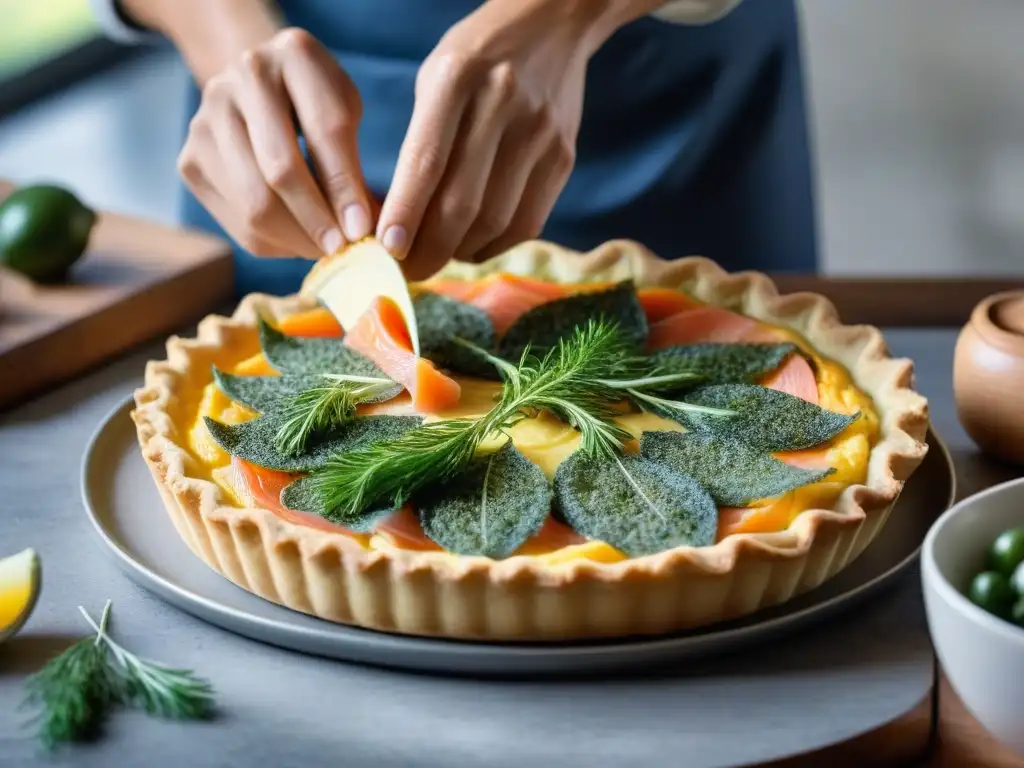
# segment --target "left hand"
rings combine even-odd
[[[434,273],[451,258],[479,261],[539,234],[573,168],[583,100],[586,66],[590,57],[614,28],[598,10],[606,6],[598,0],[491,0],[449,30],[423,64],[417,76],[414,112],[378,222],[377,236],[397,258],[406,260],[403,268],[410,279],[422,279]]]

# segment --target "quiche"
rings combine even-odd
[[[843,325],[826,297],[805,293],[780,296],[769,278],[759,273],[727,273],[703,256],[664,261],[632,241],[612,241],[586,255],[534,240],[482,264],[451,263],[430,280],[410,285],[418,334],[418,356],[397,307],[380,298],[346,334],[313,296],[321,271],[314,267],[298,295],[248,295],[231,317],[207,316],[194,338],[169,338],[166,360],[149,362],[132,414],[144,457],[175,528],[194,554],[236,585],[270,601],[326,620],[385,632],[484,641],[541,641],[657,635],[742,617],[814,589],[852,563],[882,530],[904,483],[926,455],[927,402],[912,389],[912,362],[891,357],[877,328]]]

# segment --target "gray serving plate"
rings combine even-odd
[[[189,551],[170,521],[139,450],[129,401],[116,408],[102,423],[88,445],[81,468],[84,506],[100,538],[130,578],[179,608],[220,627],[260,641],[308,653],[374,665],[447,674],[521,676],[626,671],[657,664],[706,656],[774,638],[844,611],[886,587],[914,563],[929,525],[954,501],[954,469],[947,449],[934,432],[929,432],[929,455],[907,484],[883,532],[851,566],[821,587],[785,604],[739,620],[670,636],[566,643],[492,643],[444,640],[391,634],[332,623],[282,607],[251,594],[216,573]]]

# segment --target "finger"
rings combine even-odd
[[[509,227],[520,206],[532,173],[548,149],[554,134],[553,123],[546,111],[534,117],[518,121],[503,136],[483,195],[482,206],[473,224],[462,239],[452,258],[457,260],[472,261],[478,251],[503,234]]]
[[[269,65],[262,57],[248,56],[240,69],[241,85],[239,89],[238,103],[243,115],[256,162],[264,178],[312,241],[317,244],[323,254],[332,254],[342,247],[344,239],[334,214],[308,168],[299,148],[298,137],[292,122],[292,112],[284,87],[269,70]]]
[[[224,230],[237,244],[254,256],[267,257],[281,257],[293,255],[276,243],[265,239],[253,231],[246,228],[234,214],[234,208],[225,197],[221,195],[201,170],[190,170],[187,184],[192,192]]]
[[[282,78],[293,105],[317,171],[318,180],[347,239],[352,243],[367,236],[372,230],[372,210],[359,159],[357,136],[358,125],[361,117],[361,101],[355,85],[336,63],[311,36],[296,35],[296,39],[288,43],[303,54],[286,57],[282,67]]]
[[[474,101],[466,111],[462,129],[457,136],[446,172],[426,210],[421,224],[407,257],[408,267],[407,274],[425,277],[435,272],[451,258],[466,234],[477,220],[499,148],[507,131],[509,106],[506,95],[489,89],[482,97]],[[505,229],[503,225],[498,232],[492,232],[489,240]]]
[[[549,147],[531,173],[519,206],[505,232],[478,250],[473,260],[477,262],[484,261],[509,249],[522,242],[539,236],[572,170],[573,159],[571,150],[560,142],[555,142]]]
[[[246,233],[233,214],[233,210],[212,179],[224,180],[226,176],[213,135],[199,115],[193,120],[184,146],[178,158],[177,165],[179,173],[188,189],[224,230],[240,245],[256,255],[270,255],[271,245],[251,233]]]
[[[322,255],[319,247],[313,242],[281,200],[265,181],[255,159],[247,130],[240,113],[234,109],[228,109],[212,127],[218,157],[223,168],[224,197],[234,202],[233,215],[249,232],[261,234],[260,239],[275,245],[278,253],[290,253],[312,259],[318,258]]]
[[[418,77],[416,98],[410,125],[400,150],[391,186],[385,198],[377,227],[377,235],[385,247],[397,258],[404,258],[415,237],[427,206],[443,177],[459,128],[466,103],[457,78],[447,79],[443,72],[435,75],[432,70],[427,70],[429,74],[421,82]]]

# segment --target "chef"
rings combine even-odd
[[[178,166],[185,188],[184,223],[230,237],[236,245],[237,292],[293,293],[313,260],[374,233],[414,280],[429,276],[450,259],[480,261],[536,235],[582,251],[614,238],[634,238],[665,258],[704,254],[730,270],[813,271],[816,264],[815,224],[798,22],[794,0],[281,0],[91,0],[109,36],[128,42],[166,37],[177,47],[191,72],[187,121]]]

